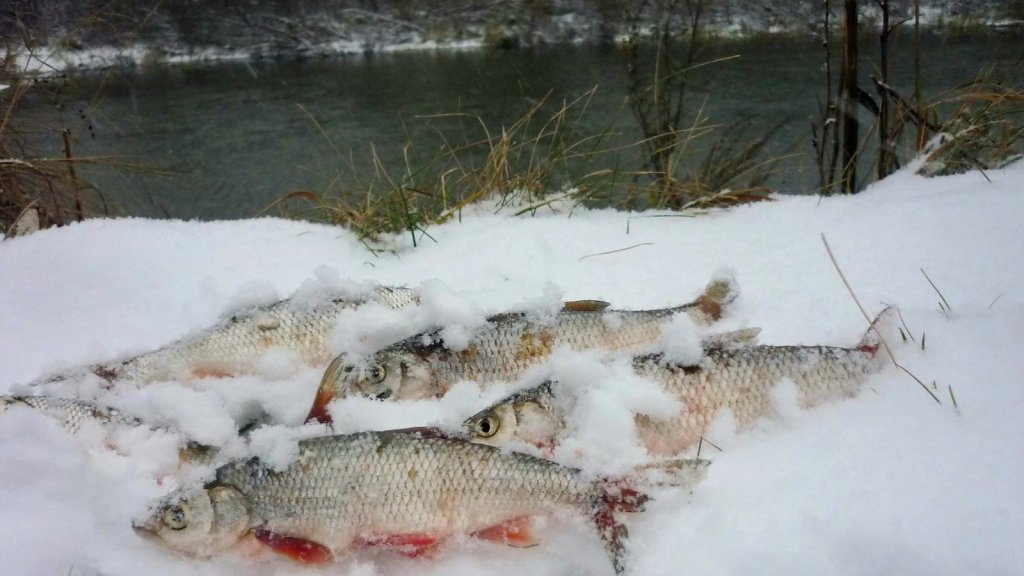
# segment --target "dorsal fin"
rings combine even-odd
[[[565,301],[562,308],[566,311],[583,312],[595,312],[602,311],[609,307],[611,303],[601,300],[586,299],[582,300]]]
[[[756,345],[759,334],[762,329],[755,327],[750,328],[744,328],[731,331],[709,334],[702,337],[702,345],[705,350],[717,350],[743,347]]]

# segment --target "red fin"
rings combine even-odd
[[[628,538],[628,530],[615,516],[615,511],[628,512],[638,512],[644,510],[644,504],[649,498],[644,494],[634,489],[626,487],[619,482],[603,482],[604,492],[596,503],[592,518],[606,548],[611,556],[616,574],[623,574],[625,570],[624,558],[625,554],[625,543]]]
[[[306,422],[310,422],[314,421],[326,424],[332,424],[332,419],[330,414],[327,409],[329,402],[334,399],[334,393],[327,387],[321,385],[318,389],[311,409],[307,417]]]
[[[518,517],[506,521],[500,524],[473,533],[472,536],[484,540],[496,542],[519,548],[525,548],[535,546],[539,543],[534,537],[531,530],[533,520],[529,517]]]
[[[438,541],[435,537],[424,534],[397,534],[370,538],[359,541],[362,546],[379,546],[391,548],[407,557],[414,558],[428,555],[434,551],[438,545]]]
[[[257,530],[253,533],[256,539],[270,547],[276,552],[298,561],[306,563],[321,563],[330,560],[333,556],[329,549],[322,545],[302,538],[282,535],[266,530]]]

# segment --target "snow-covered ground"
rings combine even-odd
[[[423,289],[425,306],[393,313],[374,306],[347,314],[333,341],[338,350],[361,350],[434,322],[469,326],[496,310],[550,307],[558,299],[601,298],[620,308],[657,308],[689,301],[719,268],[734,272],[743,294],[723,329],[759,325],[762,343],[853,345],[867,327],[822,246],[823,232],[851,283],[870,313],[896,303],[918,344],[888,335],[899,361],[932,388],[939,405],[905,373],[891,366],[872,378],[858,397],[806,411],[796,410],[791,395],[779,394],[779,417],[738,435],[723,418],[708,436],[722,451],[705,447],[702,455],[714,460],[704,481],[691,491],[658,488],[646,512],[629,516],[631,574],[1014,574],[1024,566],[1024,381],[1024,263],[1020,223],[1024,212],[1024,161],[1002,170],[925,180],[904,171],[851,198],[790,197],[691,218],[669,213],[627,213],[605,210],[517,217],[476,209],[461,220],[435,228],[413,248],[408,235],[396,238],[397,253],[372,254],[344,229],[273,219],[221,222],[95,220],[0,242],[0,393],[25,393],[23,383],[54,370],[140,353],[199,329],[242,307],[320,288],[397,284]],[[432,559],[408,559],[391,553],[363,551],[332,564],[306,567],[269,555],[195,559],[176,556],[135,535],[130,524],[151,502],[183,481],[173,475],[181,433],[134,430],[111,439],[95,428],[73,437],[40,413],[19,407],[0,414],[0,552],[3,573],[32,575],[427,574],[612,574],[597,536],[582,522],[557,517],[541,528],[542,545],[524,550],[464,539],[449,543]],[[250,448],[263,455],[287,457],[290,437],[318,430],[292,431],[308,410],[320,375],[279,355],[266,359],[265,374],[186,385],[170,382],[103,389],[96,378],[52,387],[48,391],[107,403],[240,455],[247,449],[233,436],[236,420],[263,411],[280,424],[257,433]],[[352,400],[337,407],[341,430],[456,424],[501,394],[462,384],[443,400],[400,404]],[[592,425],[577,443],[599,472],[640,454],[619,408],[607,406],[586,413]],[[546,370],[608,379],[593,357],[562,352]],[[924,268],[952,309],[940,312],[938,295],[920,271]],[[605,383],[627,402],[631,391]]]

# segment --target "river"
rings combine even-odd
[[[614,46],[552,46],[528,51],[440,51],[389,53],[305,61],[258,61],[176,65],[151,64],[137,69],[71,73],[59,96],[45,95],[29,99],[26,114],[43,125],[72,129],[79,155],[116,156],[142,170],[83,169],[118,214],[201,219],[241,218],[255,215],[288,192],[345,193],[357,201],[375,172],[374,152],[388,172],[401,177],[408,156],[410,166],[425,163],[445,138],[449,143],[480,140],[484,133],[472,115],[479,116],[495,135],[543,100],[537,119],[594,89],[585,107],[576,106],[577,134],[608,133],[608,146],[638,141],[641,134],[626,105],[626,54]],[[687,102],[691,111],[702,107],[708,124],[726,126],[745,118],[749,135],[758,133],[784,119],[789,121],[775,133],[765,153],[783,158],[768,184],[783,193],[808,193],[818,186],[810,139],[810,122],[823,91],[822,52],[819,40],[770,37],[715,41],[700,54],[698,61],[722,60],[690,72]],[[1019,30],[997,34],[925,36],[924,92],[931,98],[975,78],[985,66],[1019,63],[1024,51]],[[899,38],[891,82],[909,95],[913,88],[910,28]],[[625,151],[620,166],[639,167],[637,148]],[[865,89],[871,86],[866,75],[876,73],[866,53],[861,72]],[[457,112],[468,116],[428,119],[424,117]],[[48,140],[56,154],[59,135]]]

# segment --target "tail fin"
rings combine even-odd
[[[344,363],[341,355],[338,355],[326,369],[319,386],[309,413],[306,418],[306,422],[310,422],[314,421],[326,424],[332,424],[332,419],[327,408],[328,404],[334,399],[337,394],[337,390],[336,383],[341,375],[340,371]]]
[[[616,574],[622,575],[625,571],[625,543],[628,538],[628,528],[616,518],[615,512],[639,512],[644,510],[644,504],[650,499],[645,494],[616,482],[602,481],[602,494],[594,502],[592,518],[606,549],[611,557]]]
[[[635,485],[646,487],[668,486],[685,490],[691,490],[706,477],[707,470],[711,463],[709,460],[697,458],[680,458],[659,461],[637,467],[631,475],[631,481]]]
[[[699,312],[701,317],[692,318],[699,324],[707,325],[720,320],[727,310],[728,305],[734,302],[739,295],[739,291],[735,278],[732,273],[725,270],[720,270],[714,274],[703,292],[694,302],[696,308]]]
[[[877,354],[882,342],[882,338],[880,331],[894,324],[898,314],[898,310],[896,306],[890,305],[883,309],[875,318],[871,323],[863,336],[856,346],[856,349],[871,355]]]

